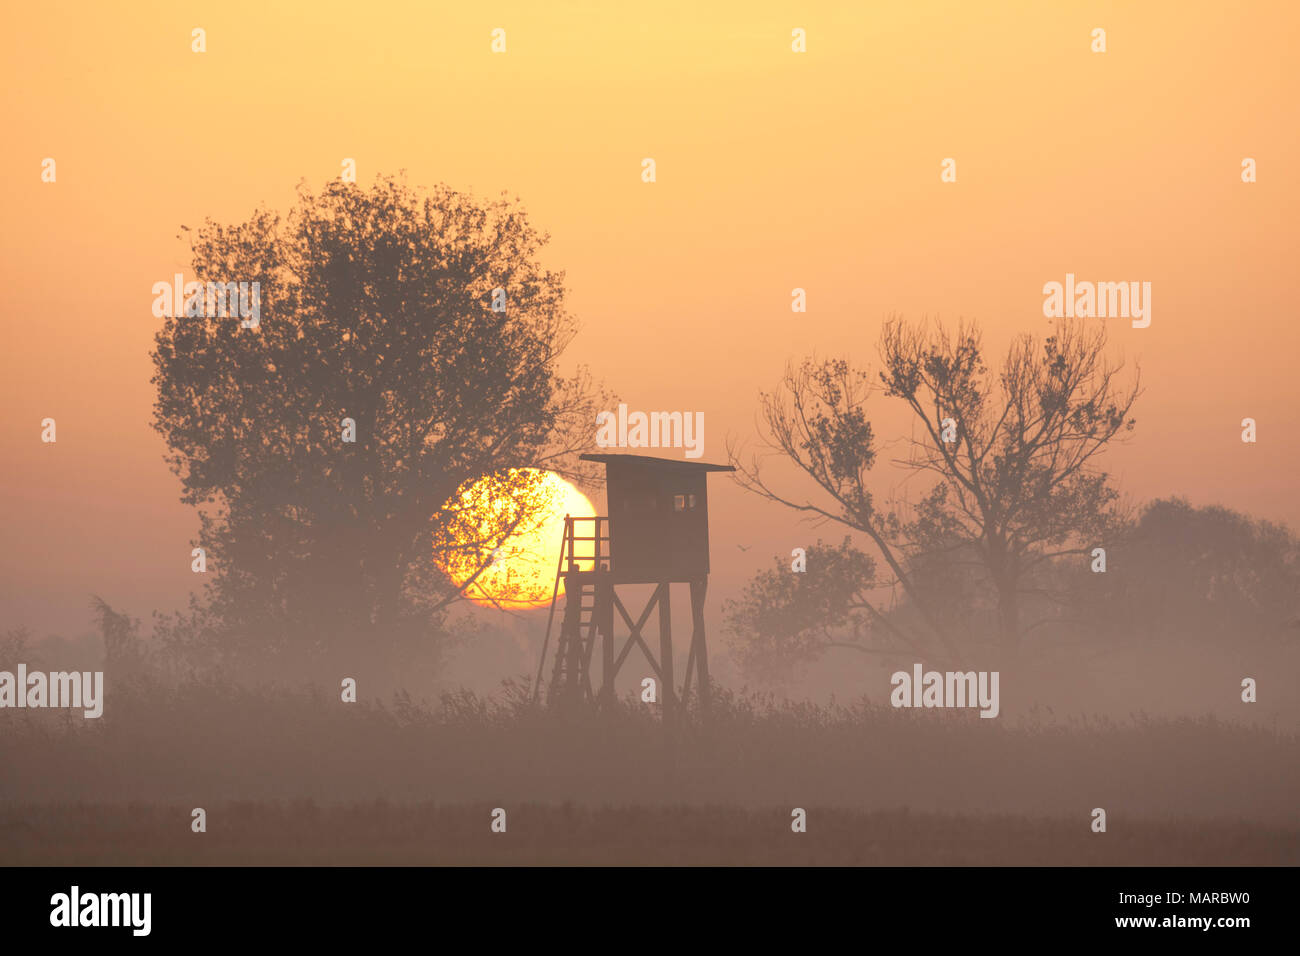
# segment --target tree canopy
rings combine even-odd
[[[997,638],[1004,650],[1014,654],[1031,622],[1022,621],[1022,595],[1036,592],[1035,573],[1065,555],[1081,556],[1123,526],[1124,513],[1110,475],[1096,466],[1100,453],[1135,425],[1130,413],[1139,393],[1137,379],[1121,382],[1121,365],[1107,358],[1104,327],[1063,320],[1046,336],[1021,335],[1009,347],[996,374],[989,374],[978,326],[962,324],[955,331],[892,319],[883,326],[879,349],[881,368],[876,378],[844,359],[810,359],[789,367],[779,389],[761,396],[762,438],[766,451],[783,459],[812,481],[814,494],[779,487],[756,454],[745,462],[734,447],[731,456],[743,486],[819,522],[831,522],[863,535],[891,576],[851,592],[871,618],[878,641],[893,647],[922,645],[958,661],[968,649],[956,633],[982,603],[997,608]],[[906,456],[894,462],[910,476],[930,476],[932,483],[913,504],[877,498],[877,434],[867,414],[868,397],[877,392],[904,401],[916,425]],[[741,641],[754,639],[750,613],[733,607],[733,630]],[[764,601],[780,597],[765,590]],[[752,587],[746,601],[758,599]]]
[[[209,221],[191,234],[194,277],[201,282],[258,282],[261,318],[256,329],[224,316],[168,317],[155,338],[155,427],[165,439],[187,503],[198,507],[210,574],[205,629],[230,647],[245,643],[266,650],[326,650],[434,638],[451,587],[438,569],[435,550],[480,545],[448,538],[457,492],[467,481],[530,466],[574,472],[573,452],[585,443],[596,405],[586,371],[561,376],[558,360],[577,329],[565,306],[564,274],[546,269],[537,256],[547,237],[532,227],[517,200],[479,201],[449,188],[413,189],[396,178],[380,178],[370,189],[335,181],[316,194],[301,186],[296,205],[283,217],[264,208],[234,226]],[[526,502],[529,490],[508,485],[502,492]],[[354,425],[354,441],[345,441],[345,418]]]

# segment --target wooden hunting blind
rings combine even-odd
[[[565,585],[564,613],[547,697],[550,702],[598,699],[613,702],[614,679],[633,647],[640,647],[659,682],[659,699],[666,720],[690,695],[692,680],[697,678],[702,706],[707,707],[708,673],[703,611],[709,570],[707,475],[711,472],[734,471],[733,467],[628,454],[584,454],[580,458],[605,464],[608,515],[588,518],[568,517],[536,688],[540,683],[562,579]],[[679,693],[673,679],[670,584],[689,584],[693,625],[685,678]],[[616,592],[619,585],[656,584],[647,605],[635,621]],[[641,631],[656,608],[660,639],[658,655],[653,654]],[[597,642],[602,645],[600,693],[593,694],[590,667]],[[629,632],[620,652],[615,649],[615,613]]]
[[[706,477],[710,471],[731,471],[730,467],[633,455],[587,454],[582,459],[605,463],[610,536],[612,541],[610,570],[621,583],[685,582],[709,574],[709,545]]]

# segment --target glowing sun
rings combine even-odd
[[[578,489],[557,473],[528,467],[467,482],[443,508],[451,517],[444,537],[435,543],[435,559],[457,588],[462,588],[467,599],[482,606],[522,609],[549,605],[553,592],[567,515],[586,518],[597,514],[590,500]],[[579,525],[578,536],[593,533]],[[564,594],[563,579],[558,594]]]

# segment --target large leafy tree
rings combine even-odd
[[[155,427],[165,438],[186,502],[201,509],[200,544],[206,549],[211,575],[202,629],[228,649],[253,647],[274,652],[366,647],[376,654],[404,640],[426,641],[440,634],[441,610],[455,596],[435,552],[493,545],[446,533],[457,522],[458,489],[483,476],[495,476],[502,492],[521,506],[496,510],[509,518],[486,533],[499,540],[528,516],[529,466],[573,470],[572,452],[586,443],[596,404],[585,372],[563,377],[557,364],[576,327],[565,307],[563,275],[541,266],[537,254],[547,238],[533,228],[516,200],[481,202],[445,187],[419,191],[394,178],[381,178],[369,189],[335,181],[317,194],[300,187],[297,203],[285,217],[264,209],[235,226],[209,222],[191,234],[194,277],[201,282],[258,282],[261,320],[255,329],[221,316],[167,318],[155,339]],[[355,442],[344,441],[344,419],[355,422]]]

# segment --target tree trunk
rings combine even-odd
[[[1019,606],[1016,582],[1012,580],[999,586],[998,605],[1000,629],[1000,642],[1004,651],[1015,656],[1019,646]]]

